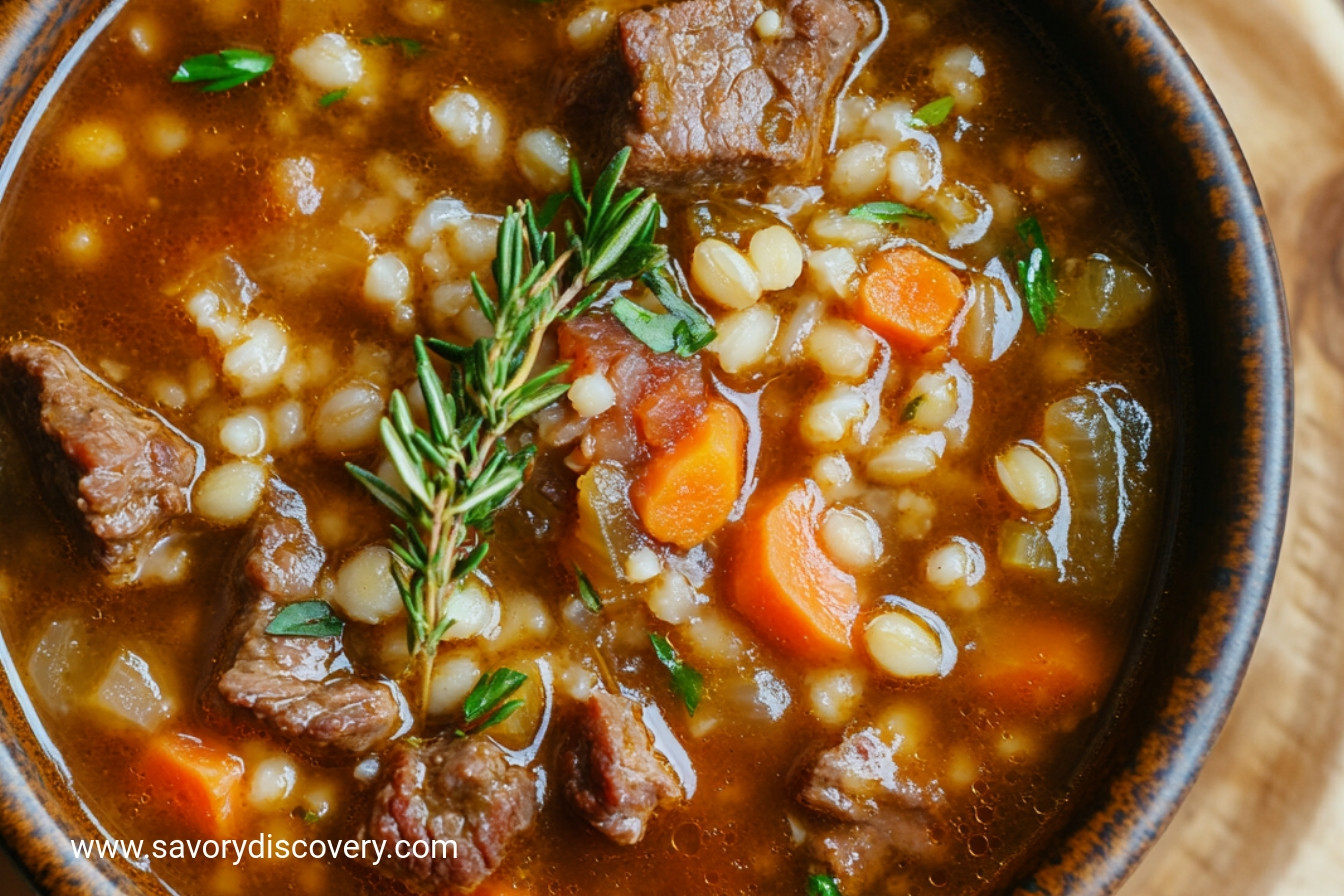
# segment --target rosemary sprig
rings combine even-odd
[[[507,211],[499,227],[493,271],[497,294],[493,297],[474,274],[470,279],[475,299],[494,332],[468,346],[417,337],[414,344],[417,378],[425,399],[429,428],[417,427],[404,394],[394,391],[381,426],[382,442],[408,494],[357,465],[347,468],[400,522],[393,526],[394,577],[407,613],[407,636],[411,660],[407,673],[419,680],[421,712],[428,703],[430,673],[439,642],[453,622],[445,613],[449,598],[485,558],[494,515],[516,494],[526,478],[536,448],[529,445],[514,450],[504,439],[514,424],[565,395],[569,384],[558,381],[569,365],[559,363],[539,372],[532,371],[547,329],[559,319],[580,313],[618,281],[637,279],[665,267],[667,249],[653,240],[663,214],[655,197],[635,188],[618,193],[617,187],[629,156],[628,148],[618,153],[597,178],[590,192],[583,191],[577,165],[571,165],[572,192],[537,211],[528,200]],[[431,359],[431,350],[449,363],[446,385]],[[552,221],[567,204],[573,207],[561,233]]]

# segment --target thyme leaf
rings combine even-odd
[[[227,49],[215,54],[206,54],[190,58],[182,62],[171,77],[172,83],[200,83],[202,92],[219,92],[231,89],[268,72],[274,63],[274,56],[247,49]]]
[[[1053,313],[1058,295],[1058,288],[1054,273],[1054,262],[1039,221],[1033,216],[1021,221],[1017,227],[1018,234],[1029,250],[1026,258],[1016,260],[1015,264],[1019,285],[1022,290],[1029,315],[1038,333],[1044,333],[1048,324],[1049,316]]]
[[[865,220],[885,224],[898,224],[903,222],[905,218],[915,218],[925,220],[931,220],[933,215],[898,202],[880,201],[861,205],[850,210],[847,215]]]
[[[341,88],[323,95],[318,101],[319,107],[326,108],[343,99],[349,94],[349,88]]]
[[[460,736],[481,731],[505,720],[525,702],[521,699],[507,700],[527,679],[526,674],[501,666],[492,672],[484,673],[468,695],[464,703],[464,728],[455,732]]]
[[[827,874],[814,874],[807,879],[806,892],[807,896],[842,896],[836,879]]]
[[[343,633],[344,622],[332,612],[331,608],[326,602],[319,600],[312,600],[287,605],[275,616],[265,629],[266,634],[277,636],[308,637],[317,638],[339,636]]]
[[[704,684],[702,675],[682,660],[676,650],[665,636],[655,633],[648,633],[656,656],[670,673],[672,690],[682,699],[690,715],[694,715],[703,694]]]
[[[426,51],[424,44],[414,39],[404,37],[380,35],[375,35],[361,39],[361,43],[372,46],[397,46],[407,59],[416,59]]]
[[[644,276],[643,281],[667,311],[664,315],[652,312],[623,296],[616,299],[610,309],[611,313],[634,336],[655,352],[664,353],[674,352],[682,357],[689,357],[712,342],[718,335],[711,322],[702,312],[683,297],[663,272],[655,272]]]
[[[602,612],[603,606],[600,596],[583,570],[576,565],[575,569],[577,580],[579,600],[591,613],[598,614]]]
[[[933,101],[925,105],[914,113],[912,123],[929,127],[936,127],[946,122],[955,106],[955,98],[949,95]]]

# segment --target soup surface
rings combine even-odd
[[[1158,323],[1171,317],[1142,214],[1126,202],[1109,144],[1011,17],[970,1],[686,0],[646,10],[627,0],[463,3],[434,0],[130,0],[90,48],[23,151],[0,221],[5,429],[0,444],[0,627],[72,788],[109,835],[141,851],[131,860],[179,892],[779,893],[910,894],[990,891],[1061,804],[1129,643],[1152,554],[1171,430]],[[499,245],[543,281],[531,294],[496,258]],[[612,158],[624,177],[609,197],[590,192]],[[581,182],[585,200],[546,201]]]

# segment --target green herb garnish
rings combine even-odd
[[[454,732],[461,737],[484,730],[505,720],[524,704],[522,699],[507,700],[527,679],[526,674],[501,666],[493,672],[483,674],[466,698],[464,705],[464,727]]]
[[[1031,319],[1038,333],[1044,333],[1050,316],[1054,309],[1058,294],[1058,287],[1054,275],[1054,263],[1039,221],[1033,215],[1017,225],[1017,233],[1030,251],[1026,259],[1015,261],[1018,280]]]
[[[925,220],[932,220],[932,215],[928,213],[897,202],[881,201],[864,204],[852,209],[847,214],[852,217],[884,224],[901,224],[905,218],[915,218]]]
[[[611,313],[630,333],[655,352],[662,353],[674,352],[682,357],[690,357],[713,341],[717,334],[709,319],[683,297],[673,286],[664,272],[656,271],[641,278],[666,310],[666,314],[654,313],[624,297],[617,298],[610,308]]]
[[[920,407],[927,398],[927,394],[920,394],[913,397],[905,406],[900,417],[901,422],[907,423],[913,421]]]
[[[376,35],[361,39],[361,43],[373,46],[398,46],[406,58],[413,59],[423,54],[426,48],[420,41],[404,37]]]
[[[342,634],[344,625],[343,621],[333,613],[331,608],[325,601],[313,600],[286,605],[266,627],[265,632],[269,635],[319,638],[338,636]]]
[[[382,443],[408,494],[359,466],[346,467],[400,522],[392,528],[393,575],[407,613],[409,660],[407,672],[421,679],[421,712],[429,703],[430,673],[439,643],[452,622],[445,613],[449,598],[486,557],[495,514],[516,494],[527,477],[536,449],[532,444],[512,448],[504,437],[519,421],[562,397],[570,387],[559,379],[569,365],[561,363],[533,373],[546,331],[555,321],[580,313],[617,282],[640,278],[665,266],[668,250],[653,240],[663,213],[655,197],[638,188],[616,192],[631,151],[620,151],[598,177],[589,193],[582,189],[577,163],[571,166],[572,189],[565,199],[573,211],[562,229],[541,222],[529,200],[507,211],[499,227],[493,272],[497,298],[491,295],[473,273],[471,283],[475,299],[493,332],[469,346],[416,337],[414,344],[417,379],[425,399],[428,430],[415,425],[405,394],[395,390],[381,425]],[[449,363],[446,386],[430,358],[431,350]]]
[[[666,637],[656,633],[648,633],[657,658],[670,672],[672,690],[683,700],[690,715],[694,715],[702,696],[704,684],[702,675],[696,670],[682,661],[677,652]]]
[[[806,896],[842,896],[837,880],[829,875],[821,874],[814,874],[809,877],[806,886]]]
[[[349,94],[349,88],[342,88],[330,92],[322,96],[318,101],[319,107],[326,108],[343,99]]]
[[[321,820],[321,815],[310,809],[299,807],[293,810],[294,817],[298,818],[306,824],[311,825],[316,823]]]
[[[912,123],[929,127],[937,127],[946,121],[955,107],[955,98],[949,95],[928,103],[915,112],[912,117]]]
[[[578,592],[579,599],[588,610],[595,614],[601,614],[603,607],[602,602],[598,593],[582,569],[576,565],[575,570],[577,578]]]
[[[205,92],[221,92],[240,85],[269,71],[273,65],[274,56],[246,49],[228,49],[216,54],[206,54],[190,58],[181,63],[171,78],[172,83],[202,83],[201,90]]]

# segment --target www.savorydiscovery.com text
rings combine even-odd
[[[340,858],[357,859],[376,866],[385,858],[406,859],[457,859],[457,844],[455,840],[399,840],[390,844],[385,840],[362,839],[290,839],[259,835],[249,839],[181,839],[127,840],[105,839],[70,840],[71,851],[79,858],[118,858],[135,861],[147,858],[183,860],[195,859],[226,860],[237,866],[247,859],[313,859]]]

